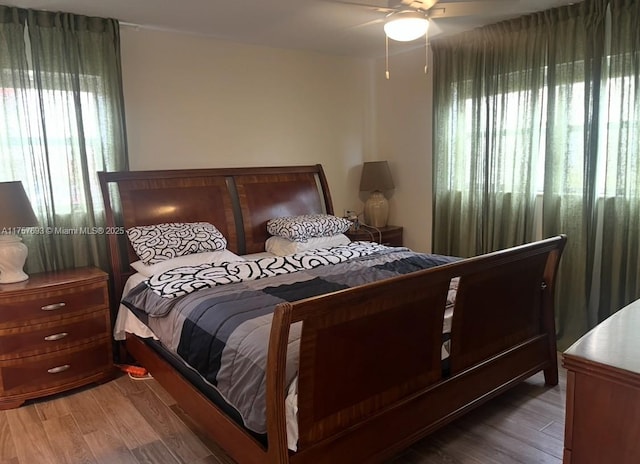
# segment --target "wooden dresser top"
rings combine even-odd
[[[637,300],[615,313],[586,334],[565,351],[565,365],[572,362],[576,358],[592,363],[596,363],[626,371],[640,375],[640,316],[640,300]]]

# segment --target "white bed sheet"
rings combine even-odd
[[[126,333],[134,334],[142,338],[151,338],[159,340],[152,330],[141,321],[124,305],[120,304],[118,310],[113,332],[114,339],[121,341],[126,339]],[[123,291],[123,296],[140,283],[148,278],[139,273],[135,273],[126,281]]]

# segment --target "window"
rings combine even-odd
[[[515,91],[479,99],[469,98],[464,100],[462,112],[452,109],[450,113],[453,118],[463,118],[464,135],[457,138],[454,148],[455,156],[449,156],[449,168],[452,173],[450,189],[463,190],[487,188],[491,191],[505,193],[525,192],[525,186],[520,181],[525,178],[520,171],[530,169],[536,194],[543,194],[544,188],[545,156],[548,130],[554,133],[554,143],[551,149],[562,151],[566,155],[556,160],[556,169],[562,169],[563,175],[557,178],[563,180],[554,187],[556,192],[570,195],[583,193],[585,120],[585,89],[584,82],[557,85],[555,92],[557,104],[563,106],[555,108],[554,114],[562,115],[563,120],[547,121],[548,87],[543,87],[533,98],[530,91],[522,92]],[[640,173],[640,157],[625,151],[620,151],[628,134],[637,134],[640,130],[640,122],[631,118],[634,110],[628,106],[633,104],[637,90],[631,78],[614,77],[604,80],[601,91],[603,112],[600,117],[599,139],[600,143],[597,172],[596,192],[599,197],[628,196],[630,187],[634,189],[636,197],[640,197],[640,192],[635,184],[620,181],[619,170]],[[474,170],[469,168],[469,160],[473,160],[487,149],[483,146],[474,146],[471,140],[484,140],[497,155],[487,171],[488,187],[483,176],[472,176]],[[522,163],[522,155],[528,147],[530,143],[533,156],[530,163]],[[562,131],[555,131],[547,124],[562,126]],[[535,107],[530,104],[532,100],[539,102]]]

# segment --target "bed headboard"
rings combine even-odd
[[[226,237],[228,249],[238,254],[256,253],[264,250],[264,245],[267,238],[266,223],[270,218],[294,215],[320,213],[333,214],[332,202],[322,165],[265,167],[111,172],[98,172],[105,209],[111,270],[115,302],[119,301],[126,278],[133,272],[129,264],[137,259],[123,230],[138,225],[148,225],[169,222],[210,222]]]

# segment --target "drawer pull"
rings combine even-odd
[[[67,364],[63,365],[48,369],[47,372],[51,374],[55,374],[63,372],[69,369],[71,366],[70,364]]]
[[[56,303],[47,305],[41,307],[41,310],[47,311],[51,311],[60,309],[66,306],[66,303],[62,302],[58,302],[60,303]]]
[[[44,340],[47,341],[56,341],[68,336],[68,333],[66,332],[61,332],[63,333],[59,333],[51,335],[44,337]]]

